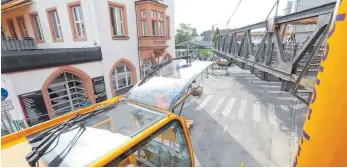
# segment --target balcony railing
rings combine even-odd
[[[1,42],[1,52],[14,51],[30,50],[34,50],[38,48],[37,47],[35,40],[32,38],[28,37],[22,40],[16,39],[2,39]]]

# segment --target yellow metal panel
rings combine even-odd
[[[337,14],[335,24],[333,24],[330,30],[329,35],[320,66],[320,71],[317,76],[317,79],[311,102],[301,137],[299,141],[298,149],[294,161],[293,166],[347,166],[347,98],[345,97],[347,94],[347,44],[347,19],[346,15],[347,11],[347,1],[343,0],[340,5]]]
[[[28,128],[8,135],[1,138],[1,144],[4,145],[7,143],[11,143],[12,144],[11,142],[26,136],[33,134],[51,127],[59,124],[65,121],[70,119],[78,114],[78,113],[83,114],[90,112],[103,106],[104,106],[117,103],[121,97],[120,95],[120,97],[116,97],[100,103],[84,108],[75,111],[58,117],[47,121]]]

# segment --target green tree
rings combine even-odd
[[[212,39],[214,45],[217,35],[220,33],[218,26],[215,31],[213,33],[213,38]]]
[[[192,28],[190,24],[180,23],[179,28],[176,30],[175,41],[176,44],[187,41],[190,41],[193,37],[198,36],[197,30],[194,28]]]

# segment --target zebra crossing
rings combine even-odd
[[[196,111],[201,111],[205,108],[208,103],[214,99],[219,99],[214,101],[213,106],[213,110],[208,110],[208,113],[211,113],[213,115],[220,115],[224,117],[232,117],[231,113],[236,113],[235,118],[243,120],[247,115],[247,113],[251,112],[251,119],[255,122],[260,122],[264,120],[270,125],[275,126],[279,126],[279,121],[277,115],[279,113],[281,113],[289,115],[290,111],[291,110],[289,106],[284,104],[280,105],[269,103],[261,104],[260,101],[254,101],[250,102],[249,100],[245,99],[238,99],[234,97],[227,97],[225,96],[218,98],[212,95],[209,95],[202,98],[193,98],[185,104],[184,108],[188,107],[194,104],[198,105],[192,109]],[[293,109],[299,107],[304,107],[302,106],[294,106]],[[262,116],[262,114],[266,114],[266,117]],[[226,104],[223,107],[222,104]],[[275,107],[278,106],[278,108]],[[252,104],[254,105],[249,105]]]

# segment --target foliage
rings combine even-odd
[[[218,27],[217,27],[213,34],[213,36],[212,41],[213,39],[213,45],[215,42],[217,34],[221,33],[220,32]]]
[[[206,56],[212,55],[210,53],[210,49],[199,49],[200,56],[201,55],[208,55]]]
[[[190,41],[193,37],[198,36],[198,34],[196,28],[192,28],[190,24],[180,23],[179,27],[176,31],[175,42],[176,44],[187,41]]]

